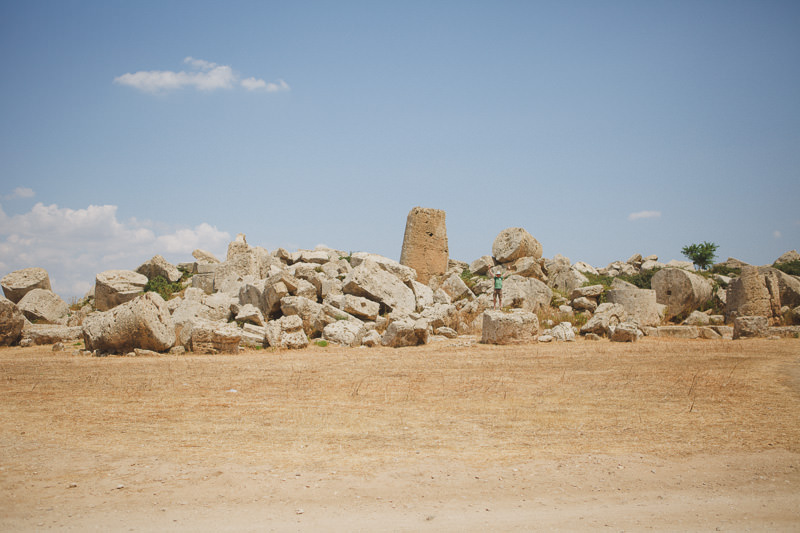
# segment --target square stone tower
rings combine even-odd
[[[415,269],[417,273],[417,280],[423,284],[427,284],[431,276],[446,273],[448,266],[449,253],[445,220],[445,211],[430,208],[414,207],[408,214],[400,260],[401,264]]]

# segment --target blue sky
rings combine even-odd
[[[29,265],[48,268],[56,291],[65,296],[82,295],[102,269],[135,267],[158,252],[174,262],[190,260],[194,247],[222,254],[237,233],[246,233],[249,244],[294,250],[323,244],[348,251],[369,251],[399,259],[407,212],[416,205],[446,210],[451,258],[469,261],[491,252],[492,239],[505,227],[523,226],[542,243],[547,258],[558,253],[599,266],[639,253],[679,259],[682,245],[709,240],[719,244],[718,255],[766,265],[787,250],[800,248],[800,12],[796,1],[334,2],[5,2],[0,2],[0,221],[0,275]]]

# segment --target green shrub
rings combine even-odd
[[[659,268],[655,268],[647,270],[642,270],[638,273],[634,275],[620,275],[619,278],[636,286],[643,289],[651,289],[651,282],[652,278]]]
[[[595,274],[588,272],[582,273],[586,276],[589,281],[583,284],[585,286],[598,285],[598,284],[602,285],[607,288],[609,288],[614,280],[613,276]]]
[[[316,341],[315,342],[314,344],[319,347],[327,347],[329,343],[325,340],[321,339]]]
[[[189,279],[194,275],[190,272],[184,268],[180,267],[178,267],[178,269],[181,273],[181,277],[179,281],[179,282],[183,282]]]
[[[460,277],[465,284],[471,289],[474,287],[477,282],[476,277],[467,267],[461,272]]]
[[[787,274],[795,276],[800,276],[800,260],[793,260],[793,261],[781,263],[777,263],[773,264],[773,267]]]
[[[715,258],[715,253],[718,247],[717,244],[706,241],[700,244],[693,244],[682,247],[681,253],[689,259],[698,267],[702,270],[707,270],[711,265]]]
[[[726,265],[714,265],[710,270],[711,273],[727,276],[729,277],[734,276],[739,276],[741,273],[741,268],[729,267]]]
[[[169,300],[173,294],[181,291],[183,287],[180,281],[179,282],[171,283],[161,276],[156,276],[156,277],[148,281],[144,288],[144,292],[156,292],[165,300]]]

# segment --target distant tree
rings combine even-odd
[[[715,243],[704,242],[701,244],[691,244],[682,248],[681,253],[686,257],[692,261],[694,265],[702,270],[708,269],[713,263],[715,259],[715,253],[718,247]]]

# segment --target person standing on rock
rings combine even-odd
[[[511,275],[502,276],[500,271],[494,271],[494,283],[493,304],[493,308],[496,309],[498,301],[502,310],[502,292],[503,280],[507,279]]]

